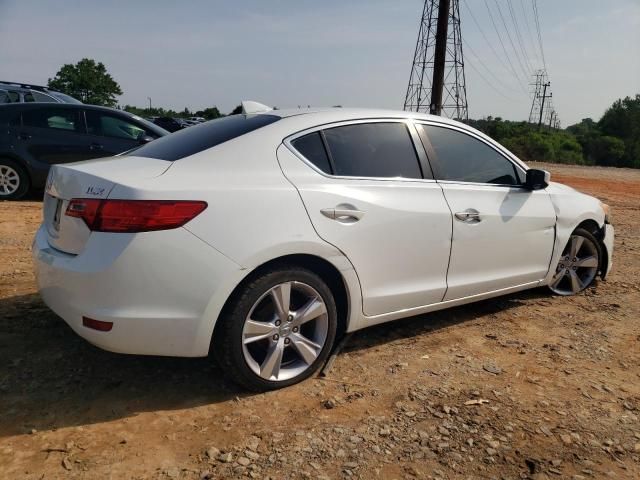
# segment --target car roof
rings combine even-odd
[[[18,82],[4,81],[0,80],[0,88],[10,88],[14,90],[23,90],[28,91],[32,90],[46,92],[63,93],[45,86],[29,84]]]
[[[428,120],[455,125],[460,125],[460,122],[443,117],[424,113],[408,111],[386,109],[364,108],[359,108],[327,107],[325,108],[300,108],[271,110],[260,114],[265,114],[278,116],[282,118],[288,118],[303,115],[313,117],[323,117],[322,121],[336,121],[372,118],[406,118]],[[336,118],[332,120],[328,120],[332,117]]]

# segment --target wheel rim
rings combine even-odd
[[[293,281],[279,284],[271,288],[255,302],[245,320],[242,335],[244,359],[253,372],[265,380],[274,381],[284,381],[295,377],[305,372],[315,361],[322,351],[327,339],[329,322],[326,305],[320,294],[312,287],[304,283]]]
[[[0,165],[0,195],[8,196],[16,192],[20,185],[20,179],[19,175],[17,171],[11,167],[6,165]]]
[[[594,279],[597,273],[599,262],[599,256],[597,246],[590,240],[580,235],[572,235],[562,254],[557,266],[556,271],[550,283],[550,287],[553,292],[562,295],[572,295],[577,293],[589,286]]]

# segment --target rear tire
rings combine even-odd
[[[16,200],[24,197],[29,192],[30,184],[30,179],[25,169],[17,162],[13,160],[5,158],[0,158],[0,200]]]
[[[218,321],[212,341],[212,350],[226,376],[233,381],[250,390],[263,391],[278,389],[300,382],[315,373],[327,360],[336,336],[337,310],[331,291],[321,278],[311,271],[292,265],[268,270],[253,278],[234,294]]]

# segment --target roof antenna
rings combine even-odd
[[[242,111],[243,114],[254,114],[267,112],[273,110],[273,108],[255,101],[241,101]]]

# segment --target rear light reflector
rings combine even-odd
[[[104,332],[112,331],[111,330],[113,326],[113,322],[109,322],[101,321],[82,316],[83,325],[85,327]]]
[[[81,218],[92,231],[109,232],[131,233],[172,229],[180,227],[197,216],[207,207],[207,203],[203,201],[175,200],[127,200],[107,199],[103,200],[95,199],[73,198],[69,203],[66,210],[66,216]]]

